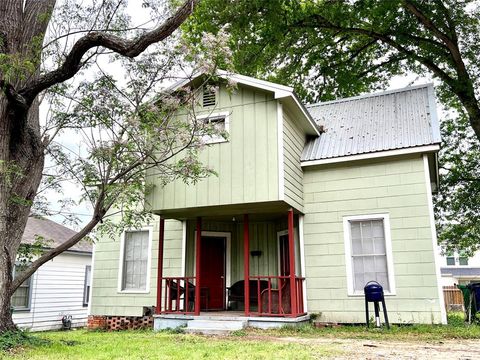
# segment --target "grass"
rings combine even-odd
[[[343,326],[335,328],[318,328],[308,325],[296,328],[290,327],[267,330],[246,329],[234,332],[229,336],[208,337],[184,334],[180,331],[153,332],[148,330],[136,331],[106,332],[81,330],[65,332],[25,333],[18,335],[9,334],[6,339],[0,336],[0,359],[165,359],[311,359],[315,359],[340,355],[342,351],[335,339],[362,339],[398,342],[423,342],[462,339],[480,339],[480,325],[465,325],[462,313],[449,314],[449,325],[413,325],[393,326],[390,330],[373,328],[367,329],[363,326]],[[328,341],[309,341],[315,339],[323,339]],[[16,346],[12,350],[4,351],[11,346]],[[1,343],[9,345],[1,347]]]
[[[223,337],[208,337],[175,333],[175,332],[132,331],[110,332],[97,332],[81,330],[66,332],[49,332],[34,334],[38,338],[44,340],[43,344],[32,346],[28,345],[8,353],[0,353],[0,359],[128,359],[279,359],[316,359],[341,353],[332,345],[312,345],[282,342],[271,339],[260,340],[256,338],[245,337],[240,334]]]
[[[263,334],[267,334],[271,336],[289,337],[294,336],[311,338],[320,337],[351,339],[387,340],[404,341],[427,341],[455,339],[480,339],[480,326],[475,324],[470,325],[465,323],[463,313],[448,313],[448,325],[428,325],[424,324],[406,325],[393,325],[390,330],[383,328],[372,328],[368,329],[364,326],[343,326],[332,328],[316,328],[310,325],[298,327],[286,327],[279,329],[274,329],[260,332]],[[256,330],[249,331],[256,333]]]

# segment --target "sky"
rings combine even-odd
[[[47,191],[47,197],[52,204],[51,208],[54,210],[60,210],[57,201],[66,196],[78,200],[81,194],[81,189],[79,185],[71,182],[63,182],[63,194],[52,191]],[[387,90],[397,89],[413,85],[423,84],[431,81],[430,79],[420,78],[413,74],[406,74],[406,75],[393,77],[390,82]],[[78,225],[66,224],[68,226],[78,230],[89,221],[92,213],[92,209],[90,205],[85,203],[81,203],[71,208],[67,213],[75,214],[80,221]],[[64,131],[56,140],[64,146],[70,149],[77,151],[82,149],[82,144],[77,134],[72,131]],[[148,14],[138,6],[138,1],[130,2],[127,10],[132,16],[132,21],[136,24],[144,23],[146,19],[150,18]],[[109,63],[108,68],[110,73],[120,78],[122,74],[121,67]],[[48,112],[48,104],[44,102],[41,106],[40,111],[41,118],[45,119]],[[49,217],[54,221],[61,223],[65,220],[64,215],[69,215],[66,213],[56,215]],[[88,73],[83,76],[89,76]]]

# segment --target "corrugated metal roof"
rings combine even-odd
[[[304,149],[301,160],[305,161],[325,159],[360,154],[413,147],[440,143],[440,137],[439,124],[437,118],[434,92],[431,84],[423,85],[327,102],[307,105],[308,110],[318,125],[324,127],[325,132],[318,137],[309,141]]]
[[[29,216],[22,240],[22,243],[31,244],[35,242],[37,236],[42,236],[47,241],[51,241],[47,243],[49,248],[56,247],[69,239],[74,235],[78,233],[77,232],[60,224],[47,219],[33,216]],[[82,240],[68,250],[72,251],[87,252],[92,252],[92,243]]]

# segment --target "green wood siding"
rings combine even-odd
[[[143,306],[150,306],[155,305],[156,299],[156,292],[158,249],[158,219],[155,219],[153,227],[152,240],[151,265],[151,274],[149,292],[145,294],[141,293],[130,294],[118,292],[118,287],[120,252],[120,237],[116,238],[103,238],[95,244],[92,285],[92,294],[91,315],[140,316],[142,316]],[[165,224],[164,267],[164,276],[170,276],[179,275],[181,268],[181,250],[182,228],[181,222],[173,220],[167,220]]]
[[[207,113],[229,112],[229,137],[228,141],[207,146],[201,153],[200,158],[203,164],[215,170],[219,176],[213,175],[200,181],[194,185],[187,185],[179,179],[163,187],[155,181],[154,175],[150,179],[156,186],[149,198],[152,210],[175,209],[194,207],[257,202],[274,201],[279,199],[278,184],[278,159],[277,102],[269,93],[241,86],[233,93],[228,93],[224,86],[220,86],[218,102],[214,109],[208,109]],[[200,108],[199,114],[205,113],[205,109]]]
[[[301,155],[306,142],[306,138],[304,133],[287,110],[285,107],[283,110],[283,147],[284,157],[283,161],[284,165],[284,195],[285,201],[297,209],[301,211],[303,210],[303,173],[300,161]]]
[[[390,213],[394,273],[396,282],[396,296],[387,296],[386,301],[391,322],[406,322],[437,323],[441,322],[441,315],[434,259],[435,248],[433,248],[423,160],[420,156],[409,158],[358,162],[326,167],[307,168],[304,177],[305,205],[304,232],[308,306],[309,312],[320,312],[322,321],[357,322],[364,322],[364,297],[347,297],[347,286],[343,226],[343,216]]]

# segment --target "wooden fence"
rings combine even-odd
[[[463,311],[464,309],[463,295],[461,291],[455,286],[443,286],[443,292],[445,303],[446,311],[459,310]]]

